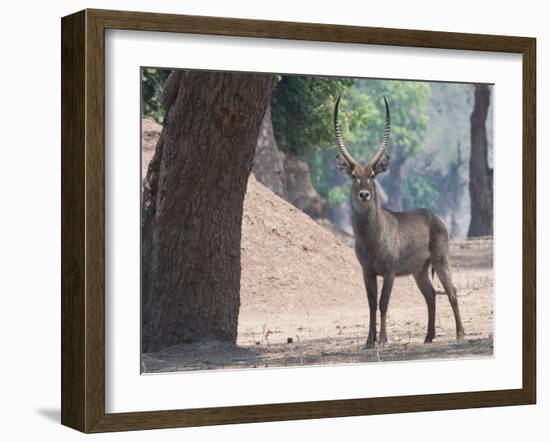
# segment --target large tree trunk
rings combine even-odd
[[[470,174],[469,188],[471,203],[471,218],[468,235],[470,237],[489,235],[493,235],[493,172],[488,163],[488,146],[486,124],[490,102],[491,92],[488,85],[475,85],[475,91],[474,108],[470,118],[471,126],[471,139]]]
[[[236,342],[240,296],[240,251],[243,202],[261,122],[271,94],[272,76],[256,74],[174,71],[167,80],[163,100],[166,113],[166,122],[145,180],[142,219],[142,259],[143,351],[152,351],[168,346],[211,339]]]

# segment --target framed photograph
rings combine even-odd
[[[530,404],[536,401],[536,173],[535,38],[233,19],[85,9],[62,20],[62,423],[84,433]]]

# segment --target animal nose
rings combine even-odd
[[[370,192],[367,190],[360,190],[359,192],[359,196],[361,200],[365,200],[369,199],[370,195]]]

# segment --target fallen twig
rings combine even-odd
[[[470,291],[464,294],[456,294],[457,298],[460,297],[466,297],[471,295],[474,291]],[[436,295],[446,295],[446,292],[443,290],[435,290]]]

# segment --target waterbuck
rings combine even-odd
[[[386,315],[395,276],[412,275],[426,301],[428,310],[428,323],[425,343],[431,343],[435,336],[435,321],[436,293],[430,281],[429,268],[436,272],[445,290],[454,314],[457,340],[464,338],[464,331],[460,315],[455,288],[452,282],[449,261],[449,243],[447,230],[443,221],[429,209],[421,209],[399,212],[393,212],[382,207],[377,194],[376,176],[387,170],[391,158],[384,153],[389,141],[391,122],[389,105],[385,97],[386,121],[382,142],[372,159],[364,166],[355,161],[344,144],[338,118],[340,96],[335,104],[334,123],[337,147],[340,153],[337,157],[339,169],[352,179],[351,193],[352,225],[355,236],[355,251],[362,268],[368,299],[370,314],[369,330],[366,347],[373,347],[376,342],[381,346],[387,342]],[[376,314],[377,310],[377,276],[383,276],[383,284],[379,304],[381,314],[380,333],[377,340]]]

